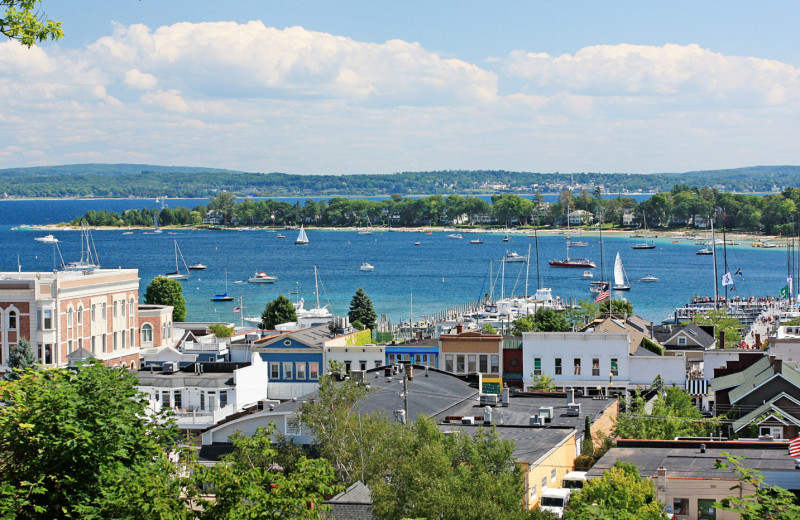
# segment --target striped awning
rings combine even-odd
[[[703,396],[708,394],[709,388],[709,382],[704,379],[687,379],[685,386],[686,392],[693,396]]]

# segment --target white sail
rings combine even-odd
[[[614,288],[628,288],[629,284],[627,278],[622,262],[619,252],[618,252],[615,259],[614,268]]]
[[[308,244],[309,242],[306,232],[305,232],[302,224],[301,223],[301,228],[297,238],[295,241],[295,244]]]

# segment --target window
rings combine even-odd
[[[542,374],[542,365],[541,358],[536,357],[538,358],[534,358],[534,366],[533,375],[536,376],[541,376]]]
[[[547,477],[543,477],[542,480],[542,484],[541,482],[542,489],[546,488],[547,486]]]
[[[479,372],[484,373],[488,373],[488,355],[484,354],[480,354],[482,355],[479,355]]]
[[[618,376],[618,359],[616,358],[611,358],[611,374],[614,376]]]
[[[759,426],[759,436],[770,436],[774,439],[783,439],[783,428],[780,426]]]
[[[114,331],[113,336],[113,350],[115,351],[119,349],[118,337],[118,333]]]
[[[170,392],[168,391],[162,391],[162,407],[165,408],[169,408],[170,406]]]
[[[289,380],[294,379],[293,374],[293,368],[294,364],[290,362],[284,362],[283,365],[283,378]]]
[[[672,513],[676,515],[689,515],[689,498],[679,498],[675,497],[677,498],[673,498],[673,509]]]
[[[534,485],[531,489],[530,491],[531,495],[531,500],[533,500],[536,498],[537,494],[537,486]]]
[[[201,411],[205,411],[206,407],[206,396],[205,392],[200,391],[200,409]]]
[[[116,318],[118,317],[118,301],[114,301],[113,304],[113,317]]]
[[[454,358],[453,354],[446,354],[445,357],[445,371],[450,372],[454,372],[454,368],[453,363]]]
[[[367,361],[362,360],[360,361],[359,362],[360,366],[360,370],[363,371],[367,370]]]
[[[555,482],[557,478],[557,469],[555,468],[554,467],[551,471],[551,482]]]
[[[73,342],[72,340],[68,340],[67,345],[68,350],[67,351],[68,354],[72,352],[73,350]]]
[[[91,321],[94,322],[96,321],[96,305],[93,304],[91,307]]]
[[[11,310],[8,314],[8,326],[9,330],[17,330],[18,325],[17,320],[17,314],[15,311]]]
[[[50,365],[53,361],[52,358],[52,354],[53,348],[52,344],[47,344],[43,345],[39,344],[38,347],[38,356],[42,363]]]
[[[83,314],[83,310],[82,306],[80,306],[77,311],[76,316],[77,320],[76,320],[78,325],[82,325],[83,323],[83,317],[82,319]]]
[[[490,359],[491,361],[490,369],[491,373],[495,374],[499,374],[500,370],[499,365],[499,355],[491,355]]]
[[[280,379],[280,364],[278,363],[270,363],[270,379],[275,380]]]
[[[134,315],[134,310],[135,306],[134,305],[134,301],[132,297],[129,301],[129,314],[132,318]]]
[[[96,336],[91,336],[91,350],[92,354],[95,354],[96,352]]]
[[[468,373],[473,373],[477,372],[477,355],[473,354],[469,354],[468,357]]]
[[[344,363],[345,369],[345,373],[348,374],[351,372],[351,361],[347,360],[345,360]]]
[[[120,307],[121,311],[120,313],[122,317],[125,317],[126,315],[126,303],[124,299],[122,300],[120,300]]]
[[[175,391],[174,390],[173,396],[174,406],[179,409],[182,408],[182,392],[179,390]]]
[[[678,339],[677,337],[677,342],[678,346],[686,346],[687,344],[687,338],[685,337],[679,337]]]
[[[599,358],[593,358],[592,361],[592,376],[599,376],[600,374],[599,362]]]
[[[284,429],[287,436],[299,436],[302,434],[301,425],[298,416],[286,416],[285,419],[285,425]]]
[[[49,309],[45,309],[43,312],[43,322],[42,322],[44,330],[51,330],[53,327],[53,310]]]
[[[219,394],[219,398],[220,408],[223,408],[227,406],[228,402],[228,392],[226,391],[220,391]]]
[[[123,330],[121,332],[121,348],[124,349],[126,348],[126,332],[127,331]]]
[[[305,380],[306,378],[306,364],[303,362],[299,362],[295,364],[296,375],[296,379],[301,380]]]
[[[107,305],[105,302],[100,305],[102,305],[101,310],[101,315],[100,317],[101,321],[106,321],[107,317]]]
[[[72,327],[73,325],[73,309],[69,308],[66,313],[66,317],[67,327]]]
[[[146,323],[142,325],[141,332],[141,343],[151,343],[153,340],[153,330],[152,325]]]
[[[581,373],[581,359],[579,358],[574,358],[574,375],[580,375]]]
[[[555,375],[562,375],[562,359],[560,358],[555,358],[555,367],[554,371]]]
[[[374,362],[375,368],[382,366],[382,362],[379,360],[375,360]]]
[[[319,379],[319,364],[317,363],[310,363],[308,364],[309,372],[309,379],[311,380],[315,380]]]
[[[101,335],[101,340],[102,352],[107,352],[107,346],[106,335],[104,334]]]
[[[82,349],[83,347],[83,338],[78,338],[78,342],[77,345],[78,349]]]
[[[460,354],[456,356],[456,373],[464,373],[465,369],[465,356],[462,354]]]
[[[135,346],[135,337],[136,337],[134,328],[131,328],[130,331],[130,339],[131,345],[130,343],[131,348],[134,348]]]

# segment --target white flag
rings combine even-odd
[[[722,278],[722,285],[725,286],[729,285],[733,285],[734,283],[732,276],[729,272],[726,272]]]
[[[789,289],[789,294],[791,297],[793,290],[793,277],[791,274],[787,276],[787,284]]]

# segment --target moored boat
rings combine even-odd
[[[277,277],[268,275],[264,272],[256,272],[253,276],[248,279],[248,283],[274,283]]]

